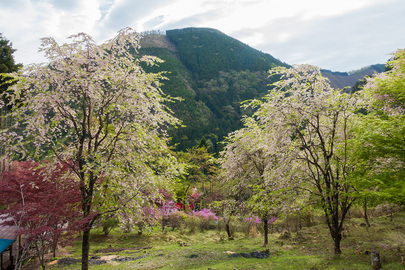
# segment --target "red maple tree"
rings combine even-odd
[[[21,228],[17,233],[25,235],[19,258],[17,258],[17,264],[22,264],[24,259],[31,255],[29,251],[33,251],[40,261],[42,268],[45,269],[45,256],[48,251],[52,250],[54,254],[58,245],[63,246],[69,244],[73,239],[73,234],[80,229],[80,192],[75,181],[69,175],[69,169],[67,165],[61,165],[50,171],[42,164],[26,161],[24,162],[14,162],[12,170],[3,172],[0,178],[0,204],[3,208],[0,213],[7,216],[7,220],[0,221],[4,225],[13,225]]]

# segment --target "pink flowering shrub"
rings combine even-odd
[[[214,220],[218,220],[219,218],[216,214],[211,211],[210,209],[205,208],[200,211],[192,211],[191,214],[192,215],[200,219],[208,220],[212,221]]]
[[[168,201],[163,203],[161,207],[159,208],[161,225],[162,227],[162,232],[165,228],[166,227],[170,227],[174,230],[176,228],[180,228],[182,222],[187,216],[183,211],[179,211],[176,205],[173,201]]]
[[[215,222],[220,218],[209,209],[204,208],[200,211],[185,212],[177,208],[175,203],[172,201],[165,202],[159,209],[161,226],[163,231],[167,227],[171,227],[172,229],[184,227],[188,228],[191,232],[195,232],[197,227],[202,231],[213,228],[215,228]]]
[[[164,216],[169,214],[169,213],[178,211],[178,209],[173,201],[167,201],[166,203],[165,201],[159,209],[160,212],[162,216],[163,219],[164,217]]]
[[[174,211],[169,213],[163,217],[162,222],[162,230],[164,230],[164,227],[171,227],[173,231],[176,228],[180,228],[184,221],[187,217],[186,213],[185,213],[182,211]]]
[[[194,232],[196,227],[198,227],[202,232],[206,230],[215,228],[215,221],[219,220],[219,217],[209,209],[205,208],[200,211],[193,211],[189,213],[187,221],[188,224],[187,224],[190,229],[190,231]]]
[[[199,204],[202,198],[203,194],[204,193],[199,193],[196,191],[195,191],[191,194],[193,195],[190,195],[188,199],[188,203],[191,207],[192,210],[195,210],[197,205]]]
[[[247,223],[252,224],[260,224],[262,222],[259,217],[255,216],[251,216],[247,218],[246,217],[244,221]]]
[[[138,232],[139,235],[143,234],[144,230],[156,226],[158,222],[158,214],[156,209],[149,206],[147,206],[142,208],[142,212],[141,217],[137,222],[135,222]]]

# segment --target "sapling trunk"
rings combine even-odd
[[[266,247],[268,243],[268,221],[266,220],[261,220],[263,221],[264,237],[264,242],[263,246]]]
[[[228,238],[232,238],[232,233],[230,227],[230,219],[228,219],[225,223],[226,230],[228,237]]]
[[[82,241],[82,270],[88,270],[89,266],[89,258],[90,240],[90,228],[86,228],[83,232]]]
[[[369,227],[371,226],[368,219],[367,206],[367,199],[364,199],[363,209],[364,211],[364,217],[366,225]]]

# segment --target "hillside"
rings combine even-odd
[[[342,89],[346,87],[352,88],[356,83],[356,82],[362,79],[366,76],[370,76],[374,74],[374,73],[378,73],[383,72],[385,68],[385,64],[378,64],[372,65],[355,71],[347,72],[335,72],[328,70],[322,70],[322,75],[328,78],[332,87]]]
[[[265,95],[269,88],[271,81],[268,77],[267,72],[270,68],[277,66],[289,66],[269,55],[254,49],[245,44],[214,29],[202,28],[187,28],[167,31],[166,35],[153,34],[145,36],[141,41],[141,48],[138,52],[142,55],[154,55],[166,61],[157,67],[144,67],[149,72],[167,71],[166,76],[169,80],[164,81],[162,88],[165,93],[172,96],[181,97],[184,101],[169,105],[177,117],[182,120],[186,127],[172,130],[171,134],[173,138],[172,143],[177,145],[177,149],[183,150],[195,146],[204,136],[212,146],[214,151],[218,150],[217,145],[227,134],[241,127],[241,119],[245,112],[241,109],[240,102],[249,99],[260,98]]]
[[[244,111],[240,104],[242,101],[261,98],[266,94],[272,81],[268,77],[267,71],[276,66],[290,66],[269,54],[261,52],[217,30],[208,28],[187,28],[168,30],[165,34],[147,33],[141,41],[140,55],[155,55],[165,61],[157,67],[143,67],[148,71],[154,72],[167,71],[166,76],[169,80],[163,82],[162,90],[168,95],[176,97],[181,97],[184,101],[168,104],[175,114],[183,123],[186,127],[171,130],[172,144],[177,146],[178,151],[196,146],[204,136],[215,151],[221,150],[217,143],[222,141],[229,133],[242,127],[241,117],[249,112]],[[332,87],[337,88],[352,87],[365,76],[384,70],[384,65],[375,65],[353,72],[333,72],[329,70],[322,70],[322,74],[330,80]]]
[[[249,70],[250,71],[266,71],[276,66],[289,66],[272,56],[254,49],[243,43],[233,38],[228,36],[217,30],[208,28],[186,28],[184,29],[168,30],[166,33],[168,38],[178,47],[180,57],[185,66],[191,71],[194,76],[200,79],[211,79],[217,77],[219,72],[232,70],[239,71]]]

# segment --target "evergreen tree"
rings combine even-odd
[[[12,119],[7,117],[7,114],[11,107],[10,101],[8,97],[8,93],[10,86],[14,84],[15,82],[14,78],[9,74],[17,71],[23,66],[20,64],[16,64],[14,59],[13,54],[16,50],[12,48],[12,43],[8,40],[0,32],[0,131],[11,124]],[[0,160],[0,172],[4,171],[6,167],[6,163],[5,160]],[[4,145],[0,143],[0,156],[4,155]]]

